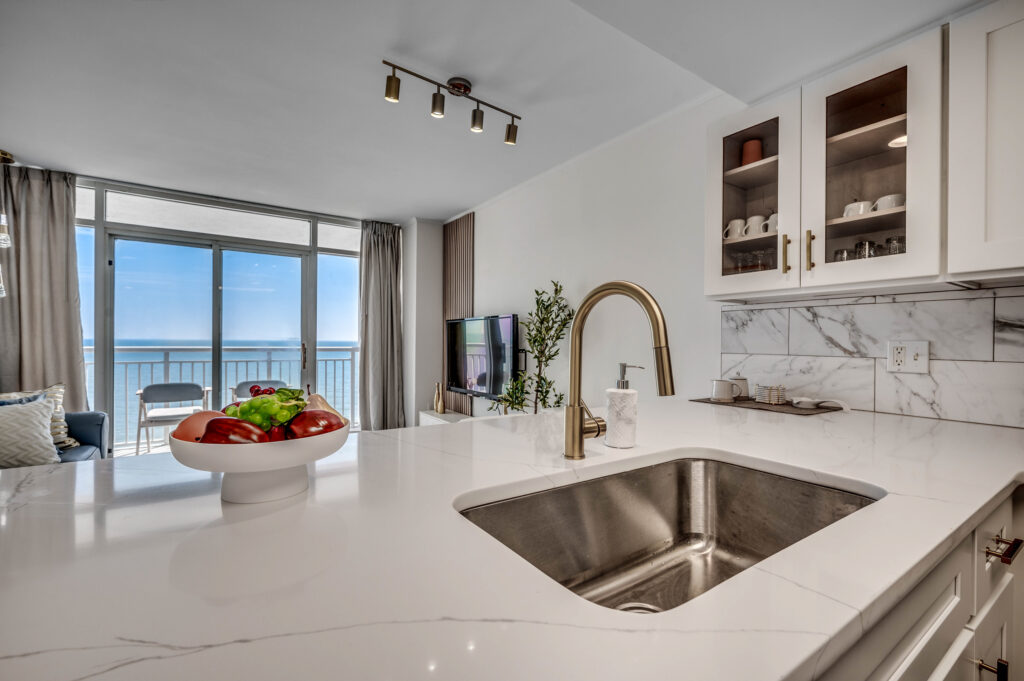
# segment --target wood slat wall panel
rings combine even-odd
[[[469,317],[473,316],[474,274],[474,213],[470,213],[444,225],[443,270],[443,316],[445,320]],[[471,415],[471,396],[445,391],[445,402],[447,410],[468,415]],[[446,356],[447,352],[446,339],[442,337],[442,352],[443,376],[447,376]]]

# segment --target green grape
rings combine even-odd
[[[239,406],[235,405],[229,405],[225,410],[225,416],[238,417],[239,413]]]

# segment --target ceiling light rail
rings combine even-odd
[[[400,66],[387,60],[382,60],[383,64],[391,68],[391,74],[386,78],[385,100],[398,103],[400,96],[400,79],[396,73],[400,71],[433,85],[438,89],[431,97],[431,115],[436,118],[443,118],[445,114],[445,98],[442,89],[454,96],[464,98],[476,103],[476,108],[472,110],[470,131],[477,133],[482,132],[484,113],[480,106],[486,107],[510,117],[510,121],[506,126],[504,142],[508,145],[516,145],[518,130],[517,120],[521,121],[523,117],[470,95],[472,86],[469,80],[462,77],[454,77],[443,83]]]

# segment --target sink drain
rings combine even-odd
[[[653,614],[663,612],[663,609],[650,604],[639,602],[628,602],[616,606],[616,609],[622,611],[643,614]]]

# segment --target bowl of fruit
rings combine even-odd
[[[252,387],[250,399],[229,405],[220,412],[208,411],[199,412],[182,421],[172,433],[169,442],[172,454],[183,465],[199,470],[222,473],[222,500],[237,503],[256,503],[284,498],[306,491],[309,483],[308,465],[337,451],[347,440],[350,423],[320,395],[313,394],[306,398],[302,390]]]

